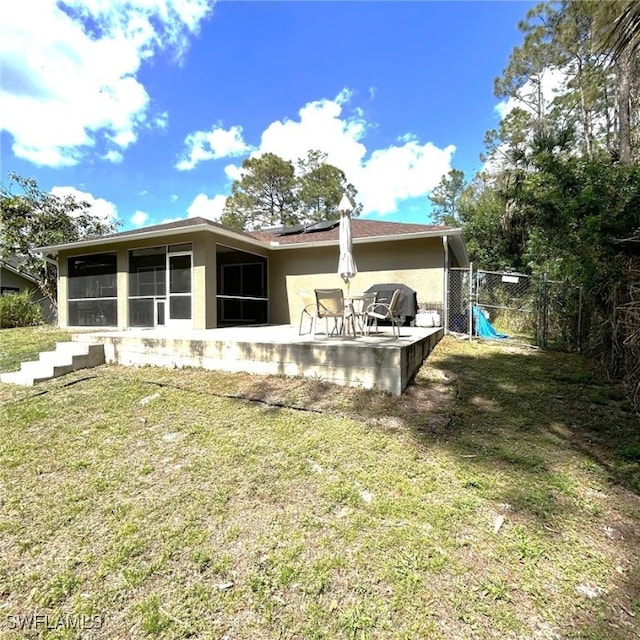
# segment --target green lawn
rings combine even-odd
[[[637,416],[630,414],[619,387],[603,378],[581,357],[500,345],[472,344],[449,337],[441,342],[402,399],[371,391],[336,388],[318,381],[207,372],[102,366],[28,389],[0,385],[0,638],[77,638],[73,623],[85,622],[84,638],[373,639],[636,639],[640,637],[640,442]],[[46,616],[52,630],[30,620],[29,632],[15,628],[31,614]],[[16,335],[0,331],[3,348]]]
[[[44,325],[36,327],[18,328],[0,330],[0,372],[20,369],[20,362],[37,359],[40,352],[47,350],[54,350],[57,341],[64,341],[70,339],[71,332],[49,325]]]

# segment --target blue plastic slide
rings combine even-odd
[[[478,307],[474,306],[473,309],[473,315],[475,323],[476,335],[481,338],[492,339],[504,339],[509,337],[508,335],[496,332],[496,331],[484,314]]]

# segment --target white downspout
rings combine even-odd
[[[442,241],[443,239],[444,258],[443,281],[443,325],[445,334],[449,332],[449,319],[448,296],[448,275],[449,257],[448,236],[443,234]]]
[[[39,254],[43,259],[44,261],[56,267],[56,270],[58,267],[58,260],[55,260],[47,255],[41,253]]]

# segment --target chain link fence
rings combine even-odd
[[[540,347],[566,351],[581,351],[582,345],[582,288],[563,281],[551,281],[543,277],[540,282],[539,313],[539,318],[537,326],[537,342]]]
[[[467,269],[449,268],[447,275],[447,308],[445,316],[445,326],[449,332],[466,334],[470,337],[478,337],[477,322],[473,321],[473,308],[483,315],[497,333],[506,335],[509,339],[546,348],[554,348],[569,351],[580,351],[582,339],[582,304],[581,289],[565,282],[551,281],[546,278],[535,278],[528,275],[512,271],[474,270],[472,266]]]
[[[475,276],[475,304],[499,333],[526,340],[535,335],[536,331],[536,318],[538,293],[530,276],[515,272],[501,272],[477,270]]]
[[[456,268],[450,267],[447,273],[447,307],[445,311],[445,317],[444,326],[450,332],[468,334],[470,335],[472,323],[471,322],[471,303],[473,291],[472,280],[472,269]]]

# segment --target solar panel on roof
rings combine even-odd
[[[277,235],[283,236],[296,234],[301,233],[306,230],[304,225],[294,225],[296,226],[285,227],[281,227],[276,230]]]
[[[339,220],[330,220],[328,221],[321,221],[308,226],[305,229],[305,233],[311,233],[315,232],[328,230],[334,228],[339,225]]]

